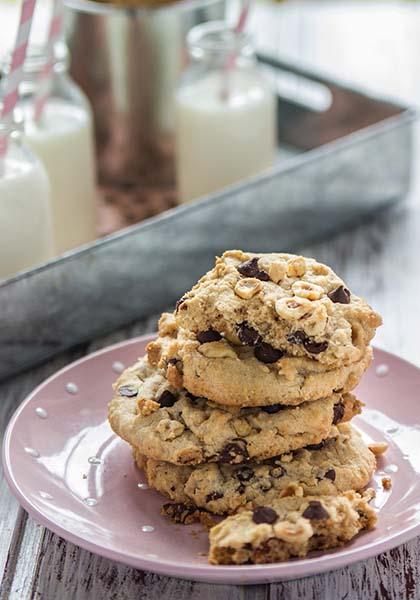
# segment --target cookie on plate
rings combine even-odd
[[[336,393],[350,392],[357,384],[372,360],[372,349],[368,346],[359,361],[338,367],[330,368],[308,357],[282,356],[273,362],[263,362],[255,357],[252,347],[233,344],[225,339],[200,342],[193,333],[178,328],[174,315],[164,312],[159,322],[159,337],[148,345],[147,351],[150,362],[163,370],[165,376],[173,387],[185,388],[194,395],[205,397],[221,404],[236,406],[259,406],[275,404],[293,405],[330,396]]]
[[[313,550],[322,550],[342,546],[357,535],[361,530],[374,528],[377,520],[375,511],[367,504],[372,495],[370,490],[363,495],[352,491],[336,496],[300,497],[287,497],[273,501],[269,506],[262,506],[228,517],[211,529],[209,535],[210,544],[209,559],[210,564],[240,564],[277,562],[296,557],[303,557]]]
[[[345,422],[337,427],[339,432],[336,438],[332,438],[315,446],[311,446],[259,463],[251,463],[236,466],[218,463],[209,463],[196,466],[179,466],[145,457],[134,447],[134,453],[138,466],[143,469],[150,486],[176,502],[195,506],[216,514],[232,514],[242,507],[253,507],[266,504],[284,495],[291,495],[296,487],[302,488],[304,495],[331,495],[350,490],[361,490],[367,485],[376,467],[376,460],[374,455],[368,448],[357,431]]]
[[[215,267],[200,279],[196,285],[178,301],[176,312],[177,324],[182,328],[193,333],[198,341],[205,344],[223,339],[230,345],[249,347],[257,360],[264,364],[277,362],[281,357],[309,358],[320,363],[326,368],[339,368],[361,360],[382,318],[362,299],[351,292],[343,281],[327,266],[312,259],[285,253],[257,254],[233,250],[224,253],[222,257],[216,259]]]
[[[280,404],[263,407],[240,408],[215,404],[203,398],[195,397],[184,390],[177,390],[170,386],[160,370],[151,365],[144,356],[136,364],[125,371],[116,382],[114,396],[109,406],[109,421],[115,433],[137,448],[140,453],[155,460],[184,465],[214,462],[237,464],[259,461],[319,442],[338,434],[335,425],[349,420],[361,411],[361,403],[351,394],[336,394],[330,397],[289,407]]]

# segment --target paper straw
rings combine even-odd
[[[227,100],[229,96],[229,75],[235,64],[237,56],[237,54],[235,51],[228,59],[225,66],[221,93],[221,97],[223,101]],[[233,30],[236,35],[240,35],[243,31],[246,25],[248,18],[250,10],[251,0],[244,0],[237,23]]]
[[[34,102],[34,121],[38,123],[42,116],[46,104],[50,95],[52,78],[54,66],[54,49],[56,42],[60,40],[62,31],[63,21],[63,5],[62,0],[54,0],[46,49],[47,61],[42,70],[39,76],[38,85],[38,90]]]
[[[21,8],[20,19],[9,72],[4,85],[4,94],[3,105],[0,120],[5,125],[13,123],[13,112],[18,99],[18,90],[21,79],[22,79],[23,67],[27,51],[29,36],[32,24],[33,16],[36,0],[23,0]],[[4,167],[4,161],[8,145],[8,132],[6,127],[5,133],[0,135],[0,172]]]
[[[240,34],[244,30],[248,17],[250,9],[251,1],[252,0],[245,0],[244,4],[240,13],[238,21],[236,26],[234,30],[236,34]]]

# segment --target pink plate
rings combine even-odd
[[[8,426],[3,446],[3,461],[6,477],[13,492],[26,510],[39,522],[64,538],[88,550],[135,567],[177,577],[219,583],[251,584],[299,577],[341,567],[368,558],[408,540],[420,533],[420,417],[419,404],[420,370],[399,358],[375,349],[375,361],[359,388],[359,397],[367,404],[363,416],[357,418],[357,425],[369,440],[387,440],[390,446],[385,458],[381,459],[372,484],[377,490],[375,505],[379,512],[379,524],[375,530],[361,535],[344,548],[285,563],[253,566],[211,566],[206,562],[207,536],[199,526],[175,526],[159,515],[163,497],[147,488],[143,474],[134,466],[129,447],[112,433],[107,422],[107,404],[111,395],[111,385],[120,371],[140,356],[151,337],[143,337],[119,344],[93,354],[65,368],[39,386],[19,407]],[[390,491],[382,490],[381,480],[386,474],[392,477],[393,485]]]

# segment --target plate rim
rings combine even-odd
[[[52,381],[80,364],[104,354],[112,353],[120,348],[147,342],[156,338],[156,333],[138,336],[107,346],[84,356],[59,369],[34,388],[24,399],[15,410],[5,430],[1,455],[5,479],[12,493],[20,504],[35,521],[66,540],[81,548],[103,557],[138,569],[176,578],[202,582],[247,585],[297,579],[343,568],[376,556],[383,552],[390,550],[413,539],[420,534],[420,522],[406,527],[401,531],[380,542],[373,541],[361,548],[346,547],[332,554],[327,552],[315,558],[296,559],[279,563],[255,565],[218,565],[202,564],[194,565],[133,555],[89,540],[71,531],[48,517],[30,501],[20,487],[14,476],[10,451],[10,443],[14,428],[22,411],[38,393]],[[419,366],[390,352],[374,347],[374,354],[395,359],[420,372]],[[184,567],[185,575],[178,572]]]

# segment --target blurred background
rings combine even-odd
[[[178,76],[187,63],[186,56],[179,65],[173,49],[184,40],[189,27],[201,21],[221,17],[226,11],[228,22],[235,23],[243,3],[236,0],[224,2],[188,2],[196,11],[192,17],[184,10],[180,18],[170,7],[144,13],[137,18],[143,23],[144,33],[137,29],[132,40],[128,43],[127,25],[122,18],[105,33],[96,29],[93,20],[78,23],[75,37],[75,17],[84,3],[76,0],[68,2],[67,17],[67,31],[73,62],[70,72],[94,105],[96,138],[100,192],[98,199],[97,234],[103,235],[145,219],[177,204],[171,135],[159,138],[159,144],[145,150],[146,141],[138,152],[127,150],[138,142],[127,136],[126,123],[110,132],[104,115],[110,112],[109,93],[110,82],[104,82],[103,63],[98,60],[98,53],[109,54],[114,70],[122,72],[112,77],[121,97],[127,92],[130,65],[121,64],[121,57],[134,51],[145,57],[145,51],[153,54],[152,59],[142,67],[137,59],[135,76],[141,80],[139,87],[151,87],[157,104],[166,96],[165,104],[171,103]],[[415,1],[373,0],[256,0],[252,5],[246,29],[251,33],[256,50],[326,76],[384,98],[390,98],[407,105],[416,105],[420,99],[418,77],[420,57],[419,46],[420,3]],[[14,0],[0,0],[0,56],[6,56],[14,41],[20,3]],[[52,3],[48,0],[38,0],[31,39],[32,44],[43,44],[47,36]],[[308,91],[290,77],[280,78],[280,94],[308,101]],[[309,100],[323,103],[322,92],[315,88],[309,91]],[[172,134],[172,116],[165,116],[165,128]],[[147,119],[135,106],[136,118]],[[139,160],[148,153],[151,160]],[[156,70],[165,71],[157,77]],[[162,44],[159,52],[155,44]],[[133,167],[132,153],[136,160]]]

